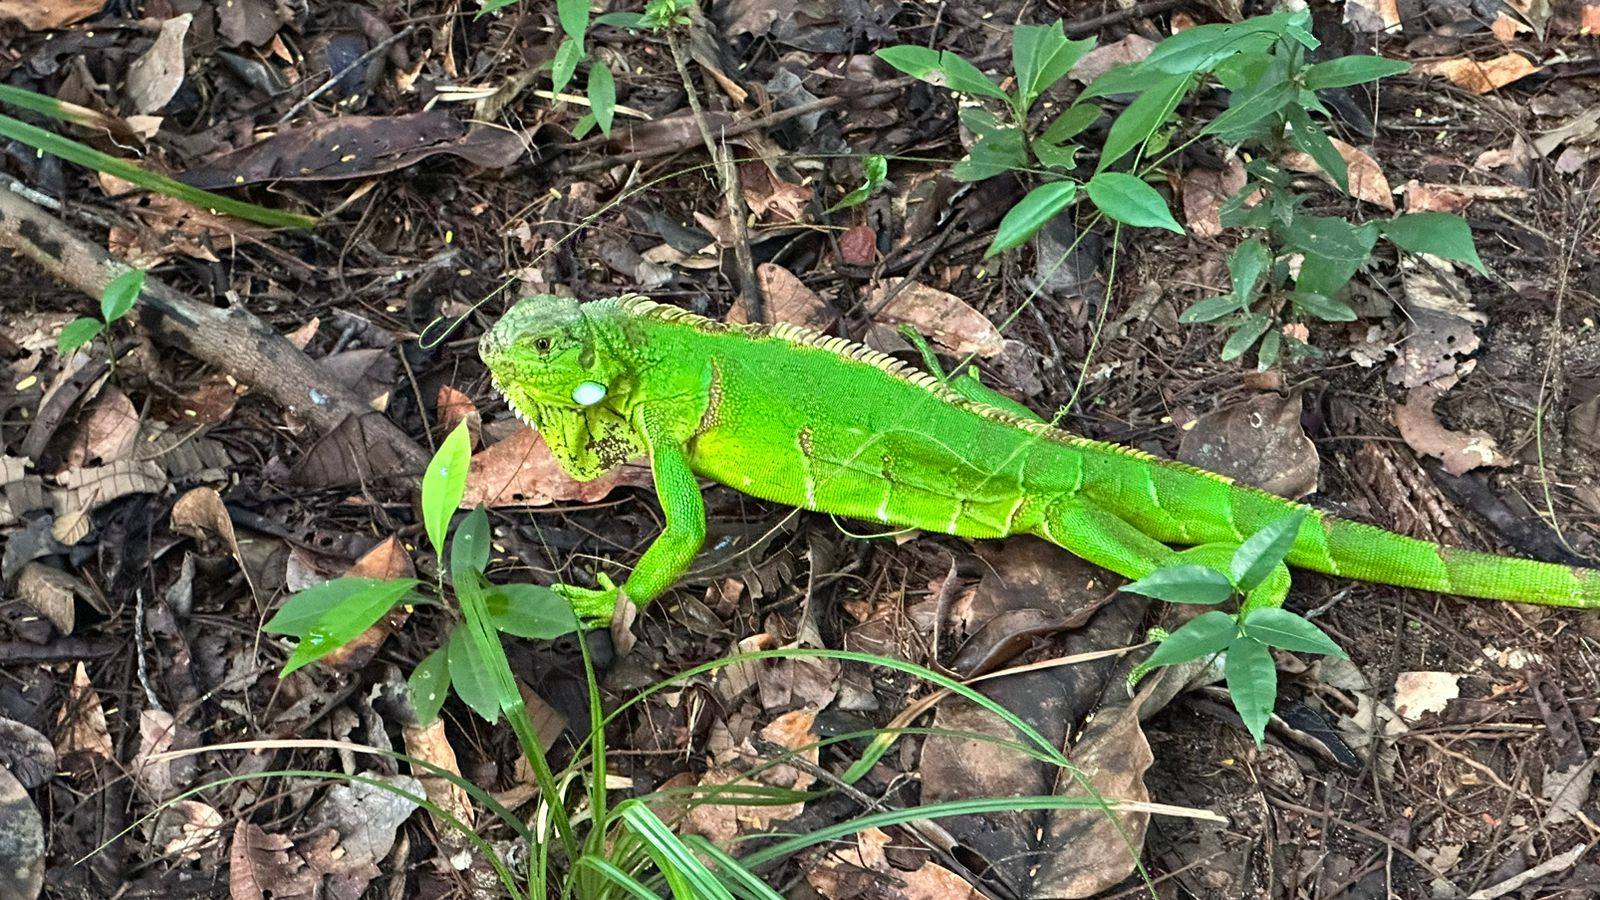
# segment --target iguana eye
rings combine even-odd
[[[540,337],[533,342],[536,350],[541,353],[546,353],[551,349],[552,343],[551,339],[547,337]]]

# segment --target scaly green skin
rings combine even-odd
[[[543,295],[519,302],[483,338],[479,349],[499,388],[519,415],[541,431],[556,459],[575,479],[591,479],[631,457],[648,453],[667,524],[620,590],[637,605],[649,602],[682,575],[705,540],[705,519],[697,475],[763,499],[868,521],[978,538],[1033,534],[1126,577],[1139,578],[1179,558],[1226,571],[1228,559],[1243,537],[1302,506],[1209,472],[1055,429],[969,378],[946,379],[917,371],[864,347],[790,326],[729,326],[634,296],[585,303]],[[1600,607],[1600,572],[1434,545],[1309,509],[1287,564],[1343,577],[1474,597],[1586,608]],[[608,583],[601,590],[559,586],[585,617],[610,618],[619,590]],[[1280,604],[1290,582],[1282,567],[1247,599],[1248,605]]]

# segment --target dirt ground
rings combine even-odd
[[[490,506],[495,581],[587,583],[628,572],[663,520],[643,467],[588,485],[570,481],[495,395],[474,345],[514,298],[544,292],[594,299],[632,291],[717,319],[797,321],[920,363],[893,325],[919,324],[948,363],[975,353],[985,382],[1079,434],[1214,468],[1345,516],[1436,542],[1600,566],[1600,293],[1598,5],[1419,2],[1313,5],[1317,34],[1329,47],[1432,64],[1462,59],[1488,83],[1440,67],[1353,92],[1331,126],[1386,185],[1356,200],[1305,174],[1316,213],[1381,219],[1393,210],[1447,209],[1468,219],[1488,275],[1461,267],[1424,285],[1392,255],[1376,257],[1351,286],[1356,321],[1313,324],[1306,336],[1323,354],[1256,372],[1252,357],[1221,362],[1217,330],[1177,321],[1183,308],[1226,287],[1233,236],[1198,228],[1234,161],[1194,149],[1171,157],[1162,188],[1188,233],[1134,229],[1115,246],[1099,226],[1056,268],[1085,217],[1065,214],[1016,251],[983,258],[1003,214],[1031,185],[1013,174],[964,183],[949,174],[970,141],[949,91],[899,74],[871,54],[900,42],[953,50],[1003,75],[1015,23],[1065,21],[1068,34],[1125,50],[1193,25],[1267,11],[1218,3],[902,3],[873,0],[728,0],[708,4],[673,44],[660,35],[596,23],[588,51],[617,75],[611,134],[572,135],[587,107],[581,77],[553,102],[548,64],[563,37],[554,4],[527,0],[483,16],[469,3],[245,0],[0,1],[0,81],[101,113],[99,125],[69,124],[0,104],[0,111],[237,200],[319,216],[314,229],[265,228],[151,193],[15,141],[0,141],[0,187],[45,211],[60,230],[18,237],[0,216],[3,247],[77,240],[138,267],[198,308],[240,311],[289,341],[217,345],[150,300],[73,358],[57,353],[57,334],[100,298],[19,254],[0,248],[0,777],[2,897],[63,897],[495,897],[491,881],[423,814],[344,784],[219,779],[279,768],[409,778],[406,766],[293,742],[315,738],[406,750],[448,765],[504,798],[532,796],[513,736],[451,699],[436,730],[416,726],[404,677],[445,639],[454,616],[439,606],[389,616],[340,658],[278,677],[291,643],[259,629],[291,592],[350,571],[434,572],[417,500],[419,464],[455,422],[469,419],[478,443],[467,495]],[[641,614],[626,643],[591,634],[609,700],[736,650],[800,645],[881,653],[963,676],[1068,659],[985,683],[984,691],[1067,748],[1097,791],[1218,814],[1127,817],[1143,868],[1102,819],[1015,812],[946,820],[945,844],[903,827],[832,844],[762,873],[789,897],[1597,897],[1600,623],[1593,613],[1463,599],[1301,574],[1287,605],[1317,622],[1352,659],[1278,654],[1279,700],[1265,746],[1255,746],[1221,686],[1147,682],[1142,722],[1128,712],[1127,656],[1071,660],[1138,644],[1175,609],[1115,593],[1116,578],[1025,537],[984,544],[801,513],[708,485],[709,540],[689,577]],[[931,691],[908,677],[832,661],[765,663],[738,689],[709,675],[634,708],[613,726],[612,769],[640,790],[738,774],[792,741],[887,726]],[[963,797],[1070,791],[1048,773],[948,734],[905,736],[853,790],[827,790],[864,745],[836,744],[817,759],[820,798],[779,818],[707,815],[682,827],[719,839],[816,829],[867,811]],[[507,639],[507,653],[562,755],[589,717],[576,643]],[[305,359],[326,395],[362,413],[345,419],[283,398]],[[993,729],[973,708],[949,701],[907,723],[950,731]],[[865,154],[889,156],[888,179],[861,205],[829,209],[861,181]],[[732,216],[701,125],[732,158],[740,212]],[[158,754],[267,738],[281,750]],[[1084,84],[1070,77],[1047,100],[1064,106]]]

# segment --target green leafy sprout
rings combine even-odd
[[[1292,150],[1308,154],[1341,191],[1349,192],[1347,163],[1319,121],[1330,115],[1318,92],[1372,82],[1410,70],[1409,63],[1364,54],[1311,63],[1306,54],[1319,45],[1309,31],[1310,13],[1301,10],[1191,28],[1162,40],[1143,61],[1119,65],[1098,76],[1058,115],[1038,117],[1034,106],[1094,45],[1094,39],[1068,40],[1061,24],[1017,26],[1012,44],[1013,89],[1008,93],[969,61],[954,53],[905,44],[878,50],[878,56],[902,72],[943,87],[960,96],[959,120],[974,137],[968,153],[950,169],[955,178],[977,182],[1011,171],[1036,184],[1003,216],[986,257],[1017,248],[1085,197],[1098,214],[1124,225],[1184,232],[1151,182],[1170,157],[1201,138],[1217,141],[1222,155],[1246,158],[1246,184],[1221,207],[1221,225],[1244,233],[1229,261],[1231,291],[1203,299],[1181,314],[1183,323],[1210,323],[1224,330],[1223,360],[1237,359],[1254,350],[1259,370],[1271,368],[1287,350],[1294,359],[1317,354],[1316,348],[1285,333],[1283,324],[1303,320],[1351,321],[1357,313],[1341,293],[1371,258],[1380,237],[1400,252],[1431,255],[1486,273],[1465,219],[1438,212],[1400,214],[1387,220],[1362,223],[1306,213],[1307,197],[1293,190],[1290,176],[1277,161]],[[1179,141],[1178,106],[1201,90],[1227,91],[1227,109]],[[1094,100],[1115,96],[1129,99],[1105,130],[1092,170],[1078,159],[1088,151],[1081,137],[1104,115]]]
[[[1301,510],[1268,524],[1242,542],[1234,553],[1225,572],[1197,563],[1174,562],[1124,586],[1120,590],[1178,604],[1219,605],[1238,595],[1246,598],[1236,614],[1210,609],[1168,634],[1161,635],[1157,649],[1132,674],[1132,682],[1156,668],[1220,656],[1228,692],[1236,709],[1256,743],[1261,745],[1277,696],[1277,673],[1269,648],[1349,658],[1334,640],[1308,619],[1283,608],[1249,599],[1283,564],[1307,515]]]
[[[69,356],[102,334],[131,311],[143,289],[146,272],[138,269],[130,269],[113,279],[107,286],[102,294],[99,318],[81,317],[69,323],[58,335],[57,344],[59,353],[63,356]]]

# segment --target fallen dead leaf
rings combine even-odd
[[[272,40],[283,22],[278,13],[278,5],[271,0],[227,0],[217,5],[217,31],[231,48],[246,45],[263,45]],[[289,8],[281,7],[287,17]]]
[[[25,788],[5,765],[0,765],[0,834],[5,836],[0,842],[0,896],[10,900],[32,900],[40,895],[44,883],[46,843],[42,818]]]
[[[473,456],[462,505],[468,507],[482,503],[488,506],[541,506],[560,501],[594,502],[603,498],[618,486],[646,487],[653,484],[648,466],[628,463],[591,481],[581,482],[574,480],[561,469],[536,431],[523,427],[511,435]]]
[[[804,327],[820,333],[828,331],[837,319],[837,314],[827,303],[786,268],[772,263],[762,263],[757,268],[757,275],[765,300],[765,311],[769,322],[783,322]],[[749,315],[742,294],[734,303],[727,316],[728,322],[749,323]]]
[[[334,785],[309,814],[305,832],[313,837],[299,847],[309,863],[340,885],[335,896],[360,897],[370,882],[382,873],[377,864],[385,859],[393,848],[399,828],[417,807],[415,803],[389,789],[393,788],[414,796],[422,796],[425,792],[419,780],[407,775],[388,775],[375,771],[361,773],[364,777],[383,784],[355,783]]]
[[[1516,18],[1508,15],[1503,12],[1497,12],[1494,20],[1490,26],[1490,30],[1499,41],[1509,44],[1513,42],[1519,33],[1533,30],[1529,26]]]
[[[815,194],[812,188],[783,180],[763,161],[743,162],[739,166],[739,181],[752,214],[758,222],[781,225],[798,223],[804,220],[806,206]]]
[[[220,840],[225,821],[216,809],[200,801],[185,799],[176,801],[160,811],[151,828],[151,845],[159,854],[191,862],[199,860],[203,851]]]
[[[81,752],[111,760],[116,758],[101,700],[89,677],[84,663],[80,661],[76,666],[66,700],[58,717],[59,730],[56,737],[56,749],[58,758]]]
[[[993,357],[1003,351],[1004,343],[999,330],[981,313],[955,295],[912,281],[896,293],[891,301],[876,314],[879,321],[895,325],[904,324],[913,326],[927,338],[959,356],[973,354],[983,357]],[[887,279],[873,288],[868,297],[868,305],[875,307],[905,279],[896,277]]]
[[[1347,179],[1351,196],[1393,212],[1395,208],[1390,185],[1377,162],[1367,153],[1337,138],[1330,137],[1331,142],[1347,165]],[[1282,162],[1286,168],[1308,174],[1315,174],[1329,178],[1313,158],[1302,152],[1294,151],[1283,155]]]
[[[7,768],[24,789],[31,790],[46,784],[59,773],[56,753],[48,738],[30,725],[0,716],[0,768]],[[8,833],[5,829],[0,828],[0,834]]]
[[[889,834],[877,828],[868,828],[855,835],[854,846],[832,850],[816,865],[806,867],[805,876],[811,887],[826,900],[857,900],[866,896],[878,900],[982,900],[983,895],[954,873],[930,861],[915,870],[897,869],[889,863],[885,848],[892,842]]]
[[[1487,316],[1469,306],[1471,293],[1461,278],[1448,270],[1449,264],[1441,261],[1437,264],[1407,255],[1400,262],[1403,281],[1402,302],[1408,318],[1408,333],[1398,349],[1388,376],[1390,382],[1410,389],[1456,374],[1459,360],[1474,354],[1481,343],[1474,328],[1487,322]]]
[[[132,454],[139,429],[139,414],[126,394],[114,385],[106,384],[78,423],[65,454],[65,462],[70,467],[110,463],[125,459]]]
[[[1293,500],[1316,491],[1320,469],[1319,454],[1301,425],[1302,397],[1298,391],[1287,397],[1268,391],[1231,406],[1204,414],[1182,433],[1178,459]]]
[[[189,756],[154,758],[171,751],[188,749],[198,745],[198,737],[187,725],[177,722],[173,715],[163,710],[148,708],[139,714],[139,749],[132,764],[133,779],[153,800],[164,801],[173,798],[189,787],[197,770],[196,758]]]
[[[722,845],[745,832],[767,829],[772,823],[799,815],[804,810],[804,803],[755,806],[733,803],[699,803],[689,810],[682,824],[684,833],[699,834]],[[700,779],[700,787],[757,783],[744,776],[744,764],[770,757],[747,739],[743,745],[721,754],[718,764],[712,766]],[[761,731],[763,739],[791,750],[815,742],[814,728],[816,713],[810,710],[796,710],[779,717]],[[765,770],[759,777],[759,784],[804,790],[814,781],[813,777],[791,766],[782,765]],[[802,758],[814,763],[818,760],[818,749],[813,747],[802,754]]]
[[[1498,451],[1494,438],[1481,431],[1459,432],[1449,430],[1440,423],[1432,408],[1443,392],[1431,385],[1424,385],[1410,391],[1405,402],[1394,407],[1394,421],[1405,442],[1419,453],[1440,459],[1445,470],[1453,475],[1460,475],[1483,466],[1507,466],[1511,462]]]
[[[407,754],[457,775],[461,774],[455,752],[446,732],[444,719],[436,717],[433,722],[425,726],[408,725],[402,730]],[[470,827],[474,820],[474,808],[469,796],[462,787],[439,775],[419,774],[418,779],[422,784],[429,800]],[[448,822],[430,812],[441,835],[449,833],[452,827]],[[413,770],[419,772],[427,771],[417,767]]]
[[[1462,57],[1417,63],[1413,70],[1419,74],[1433,74],[1442,76],[1458,86],[1475,93],[1486,94],[1537,72],[1542,68],[1518,53],[1511,52],[1481,62],[1468,57]]]
[[[99,12],[105,5],[104,0],[17,0],[0,0],[0,21],[8,20],[17,22],[28,30],[45,30],[62,28],[75,23]]]
[[[75,623],[75,598],[78,591],[86,592],[87,588],[78,578],[59,569],[36,562],[28,562],[23,568],[16,582],[16,595],[52,623],[58,633],[62,635],[72,635]]]
[[[467,421],[471,446],[477,446],[481,440],[482,418],[474,402],[466,394],[447,384],[441,384],[436,401],[437,416],[440,432],[447,434],[463,421]]]
[[[137,111],[143,114],[155,113],[168,103],[177,92],[184,79],[183,41],[194,18],[190,12],[163,21],[157,37],[149,50],[130,65],[127,76],[127,95]]]
[[[1220,208],[1225,201],[1243,188],[1246,182],[1246,175],[1242,162],[1236,159],[1229,161],[1225,169],[1197,168],[1187,173],[1182,180],[1182,202],[1186,225],[1192,234],[1201,239],[1215,238],[1224,231],[1220,221]]]
[[[857,266],[870,266],[877,260],[877,234],[869,224],[861,223],[846,230],[839,238],[839,249],[841,260],[845,264]]]
[[[1344,7],[1344,21],[1354,32],[1368,34],[1400,32],[1402,22],[1396,0],[1346,0]]]
[[[1137,34],[1131,33],[1116,42],[1096,47],[1079,60],[1068,73],[1070,77],[1086,85],[1115,66],[1140,61],[1146,58],[1155,47],[1155,42]]]
[[[1394,701],[1394,711],[1404,719],[1415,722],[1424,714],[1442,712],[1450,701],[1460,697],[1459,681],[1461,674],[1439,671],[1408,671],[1397,674]]]
[[[55,476],[64,490],[56,491],[52,496],[57,518],[51,533],[62,543],[70,546],[87,535],[89,527],[88,514],[100,506],[127,495],[139,493],[161,493],[168,485],[165,474],[157,464],[149,460],[137,461],[129,459],[105,465],[69,469]]]
[[[269,893],[276,900],[310,900],[319,893],[320,877],[295,850],[293,842],[286,836],[269,832],[241,818],[236,824],[229,855],[229,900],[266,900]]]

